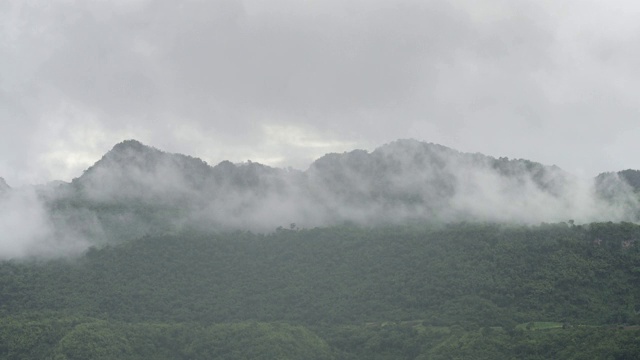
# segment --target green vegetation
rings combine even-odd
[[[567,326],[567,324],[565,324],[558,322],[540,322],[534,321],[536,322],[529,322],[524,324],[520,324],[516,326],[516,329],[523,330],[545,330],[562,328]]]
[[[630,359],[639,357],[640,316],[640,226],[628,223],[596,223],[585,226],[561,223],[533,227],[459,223],[454,225],[363,228],[346,226],[305,230],[282,229],[268,236],[244,232],[217,234],[187,232],[177,235],[154,236],[87,251],[82,257],[73,259],[5,261],[0,264],[0,359],[468,359],[516,358],[521,359]]]
[[[328,359],[334,358],[327,343],[303,327],[285,324],[243,323],[203,326],[196,324],[125,323],[87,318],[55,317],[48,316],[37,320],[22,318],[7,318],[0,320],[0,348],[4,359],[54,359],[58,360],[115,359],[210,359],[214,358],[235,359]]]

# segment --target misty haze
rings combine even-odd
[[[639,73],[640,1],[462,0],[303,0],[163,0],[40,1],[0,0],[0,359],[167,359],[416,360],[439,359],[640,359],[640,170]]]
[[[605,173],[588,180],[580,179],[555,166],[547,166],[527,160],[514,160],[464,153],[439,145],[411,140],[399,140],[382,146],[371,152],[355,150],[341,154],[328,154],[315,161],[304,171],[274,168],[254,162],[234,164],[226,160],[212,167],[196,157],[167,153],[134,140],[128,140],[116,145],[96,163],[69,183],[57,181],[44,185],[12,189],[3,181],[0,223],[4,234],[0,255],[5,258],[32,256],[59,256],[68,253],[79,253],[90,246],[136,239],[143,236],[192,230],[207,232],[247,230],[265,233],[294,224],[300,229],[348,224],[363,226],[403,225],[419,223],[451,223],[464,221],[527,224],[570,221],[580,224],[598,221],[637,221],[640,211],[634,180],[640,177],[640,172]]]

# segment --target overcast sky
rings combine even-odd
[[[214,165],[226,159],[236,162],[251,160],[275,166],[305,169],[312,160],[329,152],[341,152],[358,148],[369,150],[399,138],[411,138],[445,145],[462,151],[528,159],[559,166],[578,175],[593,176],[600,172],[640,167],[640,1],[565,0],[561,1],[473,0],[252,0],[186,1],[164,0],[40,1],[0,0],[0,175],[11,185],[73,179],[121,140],[133,138],[163,150],[197,156]]]

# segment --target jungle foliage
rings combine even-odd
[[[371,227],[344,226],[299,230],[292,226],[267,235],[247,232],[205,233],[190,231],[172,235],[150,236],[119,244],[89,249],[82,257],[51,260],[11,260],[0,263],[0,359],[428,359],[563,358],[632,359],[640,355],[637,339],[640,334],[640,226],[629,223],[597,223],[576,226],[573,222],[532,226],[460,223],[456,224]]]

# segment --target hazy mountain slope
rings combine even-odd
[[[212,167],[198,159],[178,154],[169,154],[130,140],[117,145],[70,186],[72,196],[93,207],[99,207],[103,214],[97,223],[134,221],[124,226],[109,225],[109,228],[136,228],[135,236],[151,231],[188,226],[213,229],[235,228],[267,231],[292,223],[307,227],[353,222],[362,224],[379,223],[402,223],[408,221],[427,221],[486,220],[532,222],[562,220],[568,217],[594,220],[593,213],[582,214],[577,200],[570,197],[585,195],[572,193],[575,179],[560,169],[522,160],[497,159],[479,154],[465,154],[443,146],[410,140],[399,140],[381,147],[370,153],[360,149],[342,154],[329,154],[317,160],[305,172],[277,169],[251,162],[236,165],[226,161]],[[106,216],[108,206],[115,210],[114,216]],[[126,236],[126,232],[119,231],[117,237]]]
[[[629,190],[636,192],[640,191],[640,170],[627,169],[622,171],[614,172],[610,172],[602,173],[597,176],[595,180],[596,184],[599,188],[599,190],[605,192],[605,195],[611,195],[607,193],[612,184],[617,183],[628,191]]]
[[[625,171],[603,173],[599,174],[594,180],[594,188],[598,198],[603,200],[603,202],[622,210],[633,222],[640,218],[639,192],[640,188],[640,171],[634,170],[623,170]]]
[[[524,160],[497,159],[479,154],[461,153],[443,146],[410,140],[400,140],[381,147],[370,153],[358,150],[343,154],[329,154],[314,162],[307,172],[308,177],[313,189],[322,194],[319,198],[325,203],[333,206],[341,217],[379,221],[383,219],[393,222],[411,219],[461,220],[459,219],[534,222],[563,218],[558,215],[578,217],[582,214],[570,214],[575,199],[569,198],[577,195],[573,193],[577,180],[557,167],[550,167]]]
[[[530,223],[574,220],[579,223],[604,220],[635,221],[638,217],[638,200],[629,181],[635,184],[636,174],[632,171],[599,176],[594,183],[582,181],[554,166],[547,166],[527,160],[513,160],[459,152],[444,146],[411,140],[398,140],[371,151],[357,150],[341,154],[328,154],[318,159],[305,171],[278,169],[252,162],[237,164],[225,161],[213,166],[199,159],[184,155],[167,153],[130,139],[117,145],[71,183],[56,183],[34,188],[37,196],[21,196],[29,202],[12,201],[0,223],[14,223],[12,212],[38,215],[35,227],[21,222],[29,231],[12,231],[25,234],[37,233],[51,244],[50,248],[83,248],[79,244],[122,241],[150,234],[170,233],[191,228],[209,231],[238,229],[266,232],[293,224],[301,228],[348,223],[372,225],[418,222],[484,221]],[[10,246],[18,242],[8,239],[6,244],[0,241],[0,256]]]
[[[300,172],[281,170],[255,163],[235,164],[225,161],[213,167],[199,159],[179,154],[170,154],[142,144],[134,140],[129,140],[117,145],[84,173],[69,184],[62,185],[53,191],[41,192],[57,229],[63,229],[74,237],[97,239],[101,241],[121,241],[146,235],[177,231],[185,227],[204,228],[208,230],[238,228],[273,230],[278,225],[290,220],[289,216],[275,221],[265,221],[264,217],[275,216],[284,213],[284,203],[301,198],[292,191],[299,188]],[[278,204],[277,212],[273,210],[272,204]]]
[[[230,192],[239,193],[249,193],[255,197],[271,192],[283,192],[287,186],[286,171],[251,162],[237,165],[226,160],[213,167],[200,159],[180,154],[170,154],[144,145],[134,140],[129,140],[117,145],[81,176],[73,181],[74,190],[86,199],[101,202],[114,202],[132,200],[155,204],[167,203],[171,204],[177,201],[185,201],[192,205],[197,205],[198,200],[211,201],[218,198],[228,196]]]
[[[200,159],[178,154],[169,154],[142,144],[133,140],[128,140],[117,145],[95,164],[84,172],[82,176],[73,180],[72,184],[79,197],[99,202],[114,202],[136,200],[151,203],[170,203],[184,199],[206,190],[208,185],[207,181],[211,178],[212,168]]]
[[[625,180],[634,190],[635,191],[639,191],[640,189],[640,170],[627,169],[627,170],[620,171],[618,172],[619,176]]]

